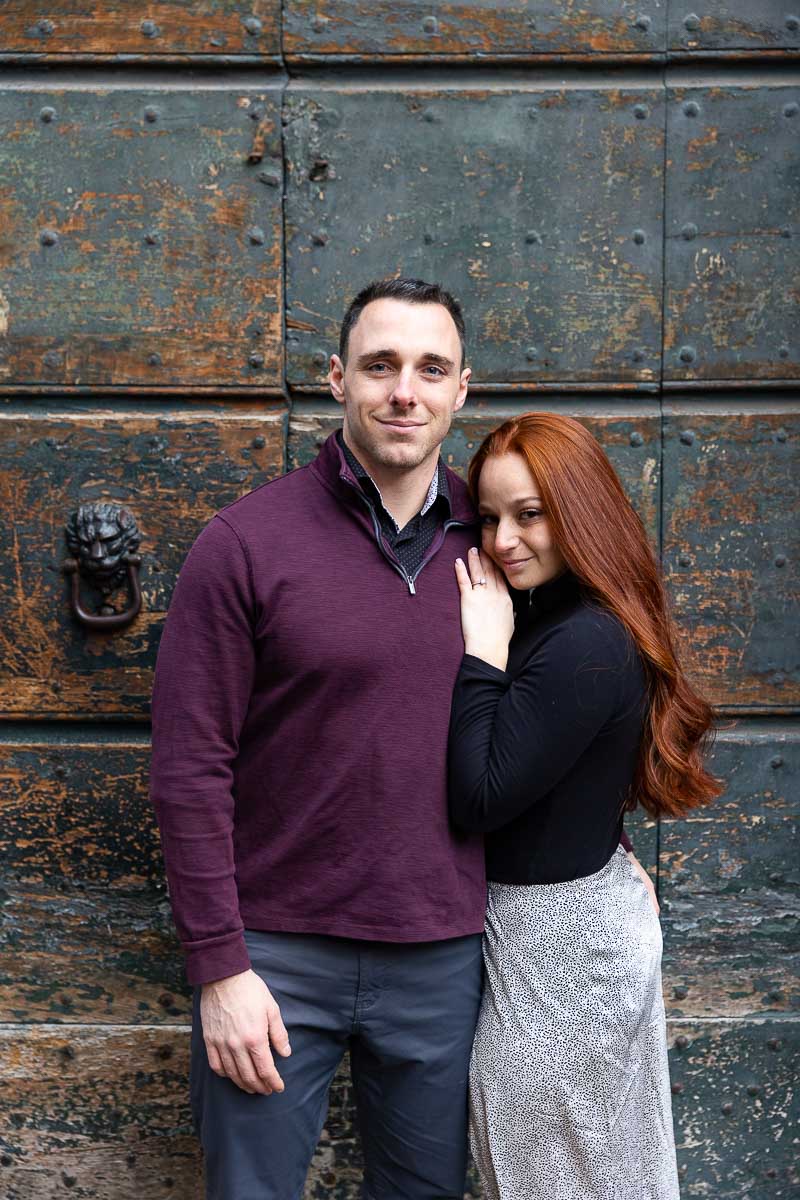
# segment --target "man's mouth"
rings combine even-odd
[[[412,429],[420,427],[425,423],[421,422],[409,421],[402,420],[382,419],[378,419],[379,423],[388,427],[398,429]]]

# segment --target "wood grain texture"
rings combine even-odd
[[[0,386],[150,387],[206,385],[280,389],[282,280],[280,95],[277,88],[237,88],[233,80],[225,87],[180,86],[21,88],[0,91],[0,124],[7,130],[0,147],[0,169],[5,185],[0,201]]]
[[[657,380],[660,365],[664,113],[662,89],[632,86],[585,88],[487,87],[428,89],[419,84],[399,90],[389,81],[382,86],[322,88],[306,85],[290,89],[285,101],[287,305],[287,373],[291,385],[321,385],[346,304],[369,280],[395,274],[439,279],[462,300],[468,321],[468,355],[476,383],[614,382],[633,386]],[[392,130],[390,140],[363,137],[365,126]]]
[[[50,0],[45,6],[33,7],[25,0],[5,0],[0,38],[0,55],[35,56],[39,61],[54,56],[113,58],[130,55],[159,61],[165,56],[261,56],[267,60],[280,57],[280,0],[161,0],[142,3],[135,0],[109,0],[89,6],[76,4],[73,0]]]
[[[595,57],[610,53],[646,55],[665,49],[666,0],[649,3],[645,20],[640,7],[626,0],[621,3],[593,0],[579,8],[562,7],[547,0],[515,0],[500,5],[493,0],[464,0],[433,5],[425,0],[305,0],[284,0],[284,51],[288,62],[317,61],[320,57],[364,61],[392,59],[457,59],[489,61],[530,56],[590,54]]]
[[[215,511],[283,470],[286,414],[283,404],[269,403],[258,412],[229,409],[117,414],[107,412],[0,413],[0,649],[0,710],[5,716],[95,717],[99,715],[146,716],[158,641],[177,573],[193,541]],[[63,524],[79,504],[103,500],[121,504],[133,510],[141,531],[143,611],[131,625],[117,633],[90,633],[72,619],[62,564],[67,555]],[[112,597],[120,611],[127,602],[124,590]],[[86,589],[85,604],[101,599]]]
[[[664,379],[670,381],[796,379],[800,376],[800,351],[796,334],[798,302],[800,298],[800,242],[797,236],[800,208],[798,130],[800,123],[800,88],[777,81],[773,86],[726,83],[715,86],[686,86],[667,89],[667,170],[666,174]]]
[[[712,702],[733,711],[740,709],[796,708],[800,702],[800,658],[795,634],[798,617],[798,531],[795,513],[798,496],[797,446],[798,406],[792,403],[694,405],[688,402],[665,408],[663,450],[664,568],[682,635],[681,648],[695,681]]]

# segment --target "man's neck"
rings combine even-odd
[[[351,444],[343,430],[342,436],[348,448],[369,474],[379,491],[384,505],[401,530],[424,506],[434,474],[438,469],[438,452],[415,468],[392,469],[374,462]]]

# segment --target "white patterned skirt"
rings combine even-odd
[[[470,1067],[470,1143],[487,1200],[678,1200],[679,1190],[675,1158],[661,973],[662,930],[646,889],[621,846],[600,872],[565,883],[525,885],[490,883],[484,941],[485,985]]]

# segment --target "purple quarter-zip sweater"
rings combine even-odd
[[[193,545],[180,574],[161,641],[154,686],[151,791],[159,821],[174,916],[186,956],[189,981],[198,984],[246,970],[249,964],[243,927],[403,942],[438,940],[483,931],[486,872],[481,838],[457,833],[449,826],[446,793],[446,749],[452,691],[464,650],[453,561],[475,541],[474,515],[462,480],[448,471],[453,517],[436,535],[417,574],[409,578],[377,536],[369,506],[332,435],[313,463],[257,489],[217,514]]]

